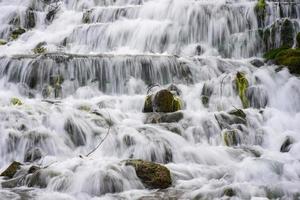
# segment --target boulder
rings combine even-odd
[[[147,95],[145,100],[143,112],[161,112],[166,113],[171,112],[175,112],[182,109],[182,102],[179,96],[176,95],[171,92],[170,90],[166,89],[162,89],[155,93],[150,95]]]
[[[0,46],[8,44],[7,43],[7,41],[5,40],[0,39]]]
[[[264,62],[262,60],[258,59],[254,59],[249,62],[254,66],[258,68],[263,66],[264,64]]]
[[[0,174],[0,176],[4,176],[9,178],[13,178],[16,173],[20,168],[21,170],[21,166],[22,164],[18,162],[14,161],[8,166],[8,168]]]
[[[129,160],[124,163],[127,165],[134,167],[135,170],[138,177],[144,185],[146,187],[152,189],[164,189],[170,187],[172,183],[171,176],[169,169],[159,164],[151,162],[140,160]]]

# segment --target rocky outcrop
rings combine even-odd
[[[170,187],[172,183],[171,176],[169,169],[159,164],[151,162],[140,160],[129,160],[124,163],[127,165],[134,167],[135,170],[138,177],[144,185],[146,187],[152,189],[164,189]]]

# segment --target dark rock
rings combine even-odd
[[[168,90],[175,94],[175,95],[179,96],[183,93],[182,92],[175,84],[171,84],[167,89]]]
[[[246,119],[246,115],[244,111],[240,109],[236,109],[228,112],[230,113],[228,114],[233,115],[239,117],[243,119]]]
[[[296,47],[299,48],[300,48],[300,32],[298,32],[296,38]]]
[[[238,134],[237,130],[227,130],[225,131],[224,131],[223,135],[223,139],[226,146],[238,146],[236,145],[240,144],[240,138]]]
[[[206,83],[203,86],[201,93],[201,97],[202,103],[205,107],[208,107],[209,103],[209,100],[213,92],[213,87],[212,87]]]
[[[246,92],[246,96],[249,101],[250,106],[254,108],[260,109],[261,108],[265,108],[267,105],[269,101],[267,91],[263,88],[260,86],[252,86],[248,88]]]
[[[139,179],[141,180],[145,187],[152,189],[164,189],[170,187],[172,183],[171,176],[169,169],[159,164],[151,162],[139,160],[130,160],[126,161],[126,165],[128,165],[133,166]]]
[[[0,176],[4,176],[9,178],[13,178],[16,173],[21,167],[22,164],[18,162],[14,161],[13,161],[4,172],[1,173]]]
[[[42,158],[42,152],[40,148],[35,148],[28,150],[25,155],[24,160],[24,162],[32,162],[38,160]]]
[[[236,192],[231,188],[226,188],[225,190],[224,188],[223,196],[226,196],[231,197],[236,195]]]
[[[35,27],[36,25],[36,16],[34,11],[32,10],[34,9],[28,9],[26,12],[25,24],[25,28],[30,29]]]
[[[281,41],[282,47],[292,48],[291,47],[293,46],[294,42],[294,26],[290,19],[285,19],[281,28]]]
[[[263,66],[264,64],[264,62],[262,60],[258,59],[254,59],[249,62],[253,65],[253,66],[258,67],[258,68]]]
[[[287,136],[284,141],[280,148],[280,152],[289,152],[289,151],[291,147],[291,146],[294,142],[293,138],[292,138],[289,136]]]
[[[36,172],[37,171],[41,169],[40,167],[36,166],[31,166],[28,171],[28,174],[31,174]]]
[[[18,28],[14,30],[13,30],[11,34],[11,38],[12,40],[16,40],[18,37],[26,32],[26,30],[22,28]]]

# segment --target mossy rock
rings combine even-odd
[[[23,105],[22,101],[19,99],[15,97],[13,97],[13,99],[12,97],[10,101],[12,105],[17,106]]]
[[[0,46],[6,45],[7,43],[7,41],[0,39]]]
[[[172,183],[171,176],[169,169],[159,164],[151,162],[140,160],[129,160],[124,163],[127,165],[133,166],[139,179],[141,180],[145,187],[152,189],[164,189],[170,187]]]
[[[274,49],[266,53],[264,56],[267,60],[273,60],[275,64],[280,65],[286,66],[289,69],[290,73],[296,74],[300,75],[300,48],[296,49],[295,49],[283,47],[282,48]]]
[[[248,80],[246,79],[245,74],[241,72],[237,72],[235,80],[236,84],[237,92],[239,96],[243,106],[243,108],[248,108],[249,106],[249,102],[246,96],[246,92],[249,86]]]
[[[258,21],[258,23],[259,27],[263,27],[265,18],[266,16],[266,1],[264,0],[258,0],[257,4],[255,6],[254,10],[256,14]]]
[[[226,146],[237,146],[240,142],[240,140],[237,130],[225,130],[223,134],[223,140]]]
[[[4,176],[9,178],[13,178],[16,173],[21,167],[22,164],[18,162],[14,161],[13,161],[4,172],[1,173],[0,176]]]
[[[179,96],[174,95],[172,92],[166,89],[163,89],[154,94],[150,95],[147,95],[145,100],[143,112],[161,112],[166,113],[171,112],[175,112],[182,109],[183,105],[183,104]]]
[[[24,34],[26,31],[25,29],[19,27],[19,28],[16,29],[12,31],[11,35],[10,36],[12,40],[14,40],[18,39],[20,35]]]

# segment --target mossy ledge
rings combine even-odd
[[[300,48],[296,48],[296,49],[282,47],[280,48],[274,49],[264,54],[264,58],[268,61],[270,60],[274,62],[274,64],[281,65],[286,67],[289,69],[290,73],[300,75]]]

